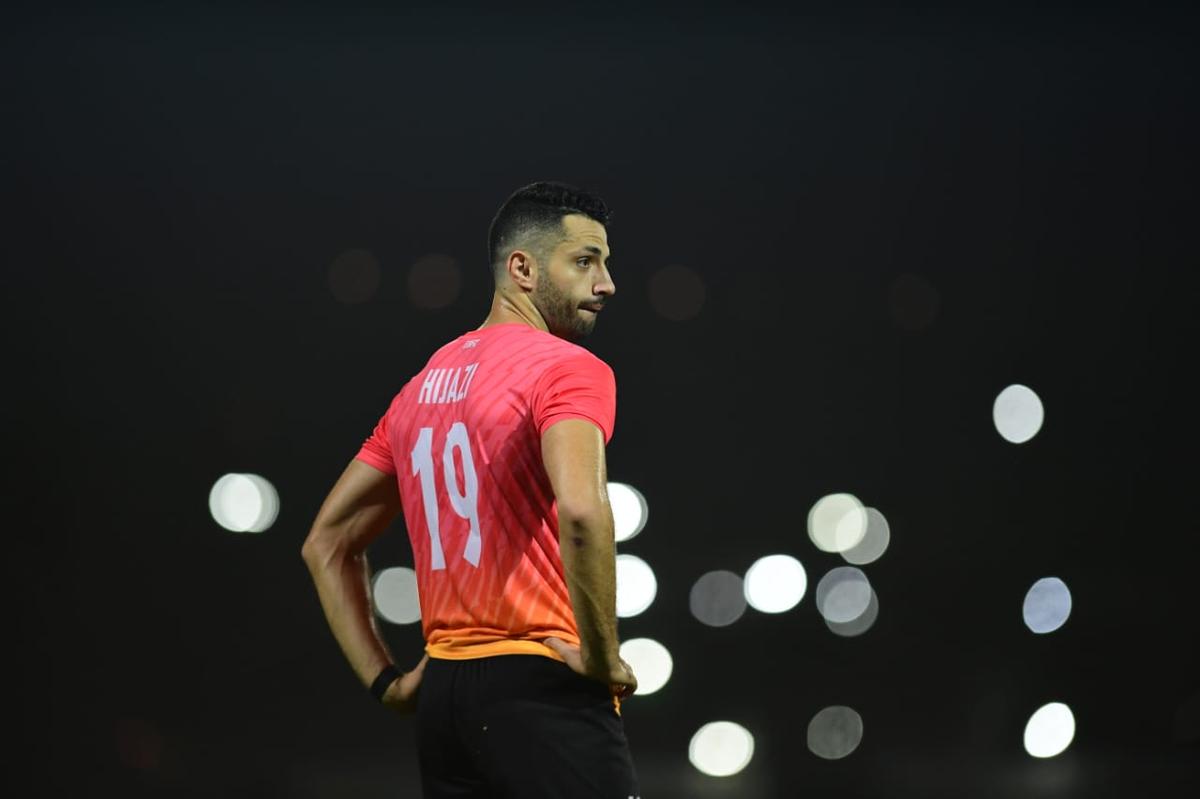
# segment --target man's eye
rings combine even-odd
[[[581,265],[585,266],[590,263],[590,258],[586,257],[582,257],[577,260],[577,265]]]

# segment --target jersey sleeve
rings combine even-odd
[[[615,421],[616,386],[613,371],[607,364],[589,353],[584,353],[554,362],[539,379],[533,395],[533,416],[539,435],[555,422],[572,418],[590,420],[602,430],[606,444],[611,439]]]
[[[356,456],[357,459],[387,474],[395,474],[397,470],[394,463],[387,426],[389,412],[385,412],[376,425],[371,435],[365,440]]]

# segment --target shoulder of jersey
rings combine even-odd
[[[538,329],[530,327],[515,325],[501,333],[502,338],[529,336],[534,338],[538,349],[555,352],[558,357],[565,358],[579,355],[602,362],[600,358],[583,346]],[[451,344],[470,338],[472,334],[466,334]]]
[[[558,350],[557,355],[564,360],[571,358],[581,358],[599,363],[605,367],[610,368],[606,362],[594,353],[581,345],[557,337],[550,334],[545,334],[549,338],[556,343],[549,346]]]

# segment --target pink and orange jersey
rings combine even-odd
[[[556,421],[577,417],[595,423],[609,441],[615,420],[615,379],[609,366],[582,347],[521,323],[488,326],[463,335],[437,350],[423,369],[401,389],[356,458],[397,478],[414,559],[426,649],[432,658],[465,659],[517,652],[559,657],[538,641],[553,636],[578,646],[579,636],[561,563],[554,495],[541,458],[541,434]]]

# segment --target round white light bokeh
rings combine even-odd
[[[807,519],[807,529],[809,537],[821,551],[841,553],[856,547],[862,540],[868,528],[868,516],[863,505],[854,495],[847,493],[835,493],[823,497],[816,502],[810,510]]]
[[[744,582],[745,599],[753,608],[765,613],[781,613],[791,609],[800,602],[806,592],[807,580],[805,569],[799,561],[789,555],[777,554],[765,556],[756,561],[747,571]]]
[[[1044,407],[1038,395],[1025,385],[1013,384],[1001,391],[994,401],[993,410],[993,420],[998,433],[1006,440],[1012,443],[1023,443],[1033,438],[1040,430],[1044,421]]]
[[[382,570],[375,575],[372,582],[372,592],[377,615],[394,624],[411,624],[421,619],[416,573],[408,567],[393,567]]]
[[[863,734],[863,724],[861,716],[854,710],[846,706],[830,706],[819,711],[810,721],[807,731],[807,744],[810,751],[817,756],[830,760],[843,758],[852,753],[860,744]]]
[[[825,574],[819,582],[815,594],[815,599],[818,610],[826,621],[838,624],[845,624],[860,618],[868,610],[873,592],[871,585],[865,574],[860,569],[851,566],[835,567]]]
[[[657,583],[653,570],[645,561],[633,555],[623,554],[616,557],[616,607],[618,617],[630,617],[640,614],[650,606],[656,595]]]
[[[1023,619],[1028,628],[1035,633],[1044,634],[1057,630],[1066,622],[1071,612],[1072,602],[1070,591],[1064,582],[1056,577],[1046,577],[1036,581],[1026,594],[1023,605]]]
[[[703,725],[693,736],[689,745],[689,759],[695,768],[707,775],[721,777],[730,776],[739,772],[747,766],[752,758],[754,749],[754,739],[750,732],[740,725],[729,721],[716,721]]]
[[[669,652],[661,643],[649,638],[634,638],[620,644],[620,657],[629,663],[638,682],[638,687],[634,695],[646,695],[654,693],[661,689],[669,679],[673,670],[673,661]]]
[[[615,542],[622,542],[630,540],[643,530],[648,519],[648,504],[641,492],[629,484],[617,482],[608,482],[607,491],[614,518]]]
[[[727,626],[738,620],[745,612],[747,604],[742,577],[733,572],[725,570],[715,570],[702,575],[692,587],[689,598],[689,607],[694,617],[704,624],[715,627]]]
[[[865,611],[858,617],[848,622],[835,622],[825,619],[826,626],[834,633],[843,637],[855,637],[868,631],[874,624],[878,616],[879,608],[877,595],[872,589],[869,603]]]
[[[868,507],[864,509],[867,517],[867,525],[861,540],[853,546],[841,552],[842,557],[849,563],[856,565],[865,565],[875,561],[884,554],[890,542],[890,528],[886,519],[881,512],[874,508]]]
[[[279,500],[277,492],[271,483],[259,475],[243,473],[230,473],[219,478],[211,488],[209,498],[209,507],[212,517],[221,527],[234,532],[264,532],[276,521],[279,509]]]
[[[1026,726],[1024,733],[1024,745],[1027,752],[1034,757],[1047,758],[1058,755],[1068,747],[1073,739],[1075,731],[1075,719],[1069,707],[1063,703],[1053,702],[1043,706],[1033,713]]]

